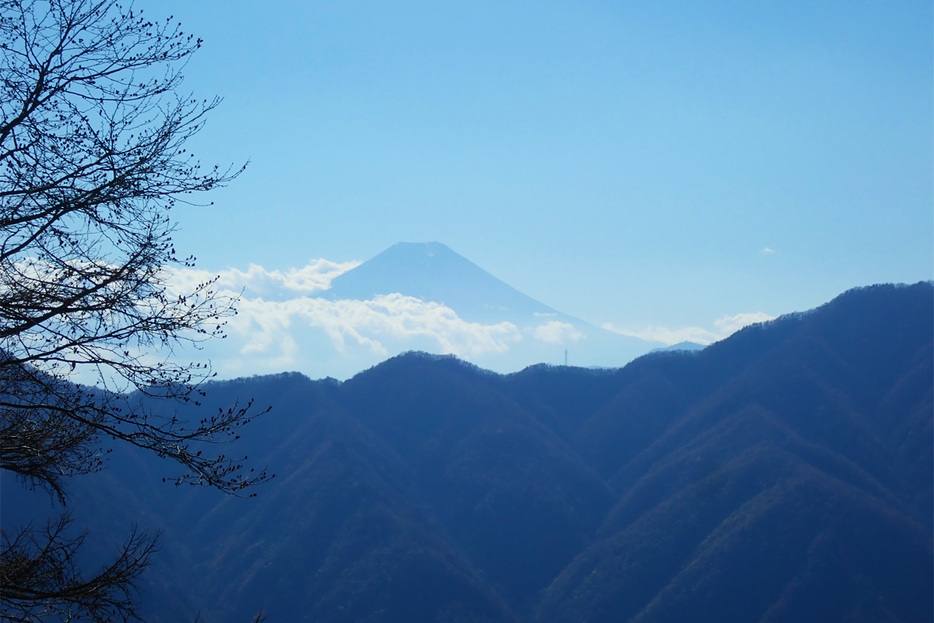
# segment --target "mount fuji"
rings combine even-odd
[[[658,343],[616,334],[554,309],[520,292],[439,242],[422,243],[398,243],[369,260],[333,279],[329,289],[319,294],[318,298],[334,302],[347,301],[386,301],[386,314],[404,301],[412,305],[426,305],[438,313],[428,316],[424,328],[415,326],[420,320],[406,318],[409,331],[403,336],[382,334],[380,340],[384,354],[391,355],[408,350],[422,350],[439,354],[454,354],[479,366],[499,372],[512,372],[539,363],[560,364],[566,361],[573,365],[588,367],[621,367],[633,359],[662,345]],[[497,335],[495,343],[489,347],[461,347],[445,339],[441,327],[428,327],[442,316],[447,323],[458,322],[460,330]]]
[[[426,301],[439,303],[457,312],[458,316],[470,322],[495,323],[505,321],[527,324],[530,318],[561,318],[564,322],[572,319],[518,291],[439,242],[422,243],[398,243],[355,268],[335,278],[329,290],[323,295],[332,300],[347,299],[367,300],[376,296],[396,293]]]

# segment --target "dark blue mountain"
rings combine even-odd
[[[211,413],[249,395],[273,411],[247,429],[235,450],[278,475],[255,499],[238,499],[157,485],[168,466],[135,453],[115,450],[108,472],[71,480],[77,526],[87,525],[102,552],[135,522],[162,530],[163,548],[141,584],[144,613],[150,621],[192,620],[199,610],[208,621],[247,620],[262,607],[274,621],[424,621],[510,623],[707,621],[721,623],[877,622],[932,623],[934,615],[934,285],[924,282],[910,286],[877,286],[849,291],[820,308],[745,329],[701,351],[654,352],[613,371],[540,365],[509,375],[493,374],[450,356],[409,353],[389,360],[342,383],[287,374],[210,384],[203,409]],[[3,480],[3,523],[49,511],[49,500]],[[202,417],[204,412],[185,406],[180,417]]]

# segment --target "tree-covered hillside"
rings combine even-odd
[[[210,385],[204,409],[224,408],[242,396],[273,408],[236,450],[277,475],[253,500],[212,497],[160,484],[168,465],[114,453],[110,470],[75,483],[82,523],[124,526],[128,518],[162,531],[162,554],[145,579],[142,604],[151,621],[168,621],[198,613],[211,621],[247,620],[260,608],[276,621],[483,621],[487,622],[856,621],[932,622],[934,482],[934,286],[925,282],[911,286],[878,286],[851,291],[815,310],[753,326],[699,352],[664,352],[648,355],[617,371],[540,366],[507,376],[494,375],[453,358],[411,353],[387,361],[343,383],[286,374]],[[3,514],[40,512],[49,500],[4,483]]]

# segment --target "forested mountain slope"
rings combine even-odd
[[[394,358],[343,383],[286,374],[211,385],[205,410],[248,396],[273,410],[249,428],[237,449],[278,475],[255,499],[233,499],[195,490],[159,486],[164,465],[116,452],[108,472],[75,481],[73,498],[80,522],[118,527],[131,520],[163,530],[163,548],[143,587],[145,610],[153,622],[201,613],[211,621],[246,620],[261,607],[277,621],[737,621],[932,621],[932,543],[934,507],[934,287],[923,282],[912,286],[878,286],[851,291],[815,310],[753,326],[699,352],[664,352],[648,355],[617,371],[540,366],[507,376],[494,375],[452,358],[413,353]],[[49,503],[4,484],[4,522],[12,502],[23,510]]]

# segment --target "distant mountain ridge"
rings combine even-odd
[[[104,527],[134,520],[164,531],[158,563],[144,579],[144,613],[151,622],[191,619],[200,610],[209,621],[246,620],[261,607],[276,621],[558,623],[567,621],[659,623],[673,621],[792,623],[827,621],[930,623],[934,615],[934,285],[922,284],[855,289],[810,312],[794,314],[745,329],[698,352],[653,352],[616,371],[540,365],[507,376],[490,373],[453,357],[411,353],[392,358],[342,383],[286,374],[211,384],[204,402],[208,413],[246,395],[274,409],[247,431],[237,449],[278,475],[253,501],[155,485],[165,466],[118,453],[109,471],[74,482],[77,521]],[[37,502],[3,482],[4,518]]]

